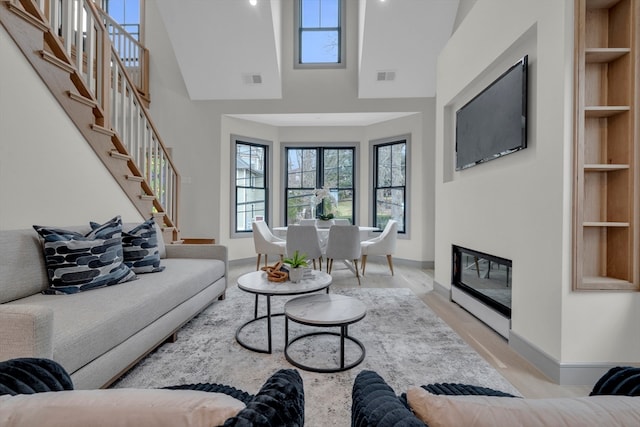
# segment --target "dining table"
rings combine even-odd
[[[330,227],[316,227],[317,233],[320,246],[322,253],[324,254],[327,245]],[[371,232],[380,231],[379,227],[367,226],[358,226],[360,233],[360,240],[363,241],[368,239]],[[281,226],[279,227],[273,227],[272,230],[276,236],[284,239],[286,236],[287,226]]]

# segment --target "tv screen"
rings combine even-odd
[[[456,112],[456,170],[462,170],[525,148],[527,144],[526,136],[527,108],[527,74],[528,56],[524,56],[481,92]]]

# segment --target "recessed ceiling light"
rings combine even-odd
[[[252,6],[256,6],[257,4],[257,0],[249,0],[249,2]]]

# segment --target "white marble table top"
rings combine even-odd
[[[237,283],[239,288],[247,292],[263,295],[295,295],[313,292],[327,288],[332,282],[332,277],[328,274],[322,271],[309,269],[304,275],[301,281],[297,283],[292,283],[291,281],[279,282],[274,282],[268,281],[266,272],[260,270],[248,273],[243,275],[238,278]]]
[[[284,310],[286,316],[290,319],[307,324],[314,325],[332,326],[343,325],[355,322],[366,316],[366,305],[359,300],[355,298],[347,296],[334,294],[313,294],[292,299],[285,303]]]

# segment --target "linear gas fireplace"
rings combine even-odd
[[[511,297],[512,261],[507,259],[458,246],[452,245],[452,300],[457,303],[480,319],[507,339],[509,334],[511,314]]]

